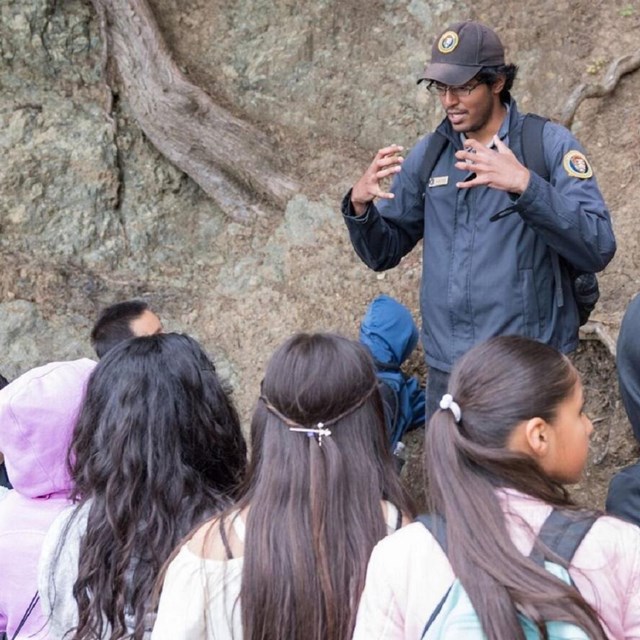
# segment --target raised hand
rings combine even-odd
[[[511,150],[496,135],[493,139],[495,149],[488,147],[474,139],[466,139],[465,144],[465,149],[456,152],[456,168],[474,172],[476,176],[469,180],[457,183],[457,188],[467,188],[482,185],[509,192],[519,194],[523,193],[528,186],[530,175],[529,170],[521,164]]]
[[[352,188],[351,201],[357,215],[361,215],[365,212],[367,205],[377,197],[381,198],[392,199],[395,194],[383,190],[380,184],[382,180],[399,172],[404,158],[398,154],[403,150],[402,146],[394,144],[379,150],[374,159],[363,175]]]

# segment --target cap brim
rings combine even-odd
[[[444,63],[431,63],[426,68],[424,72],[417,81],[419,83],[426,80],[431,81],[435,81],[450,86],[459,86],[468,82],[481,70],[482,66],[480,65],[463,66]]]

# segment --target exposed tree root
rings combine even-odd
[[[603,97],[612,93],[622,77],[640,68],[640,51],[635,53],[623,56],[613,61],[609,67],[601,83],[582,83],[575,88],[568,99],[560,117],[560,122],[570,129],[572,124],[577,110],[580,104],[586,99],[596,97]]]
[[[107,37],[127,99],[139,125],[154,146],[171,162],[192,178],[228,215],[238,220],[247,220],[263,211],[264,203],[282,209],[297,189],[297,184],[278,170],[279,159],[265,134],[249,123],[236,117],[215,103],[207,93],[187,79],[175,63],[146,0],[91,0],[104,27],[103,37]]]
[[[611,334],[608,328],[602,323],[595,321],[589,321],[580,328],[580,338],[582,339],[599,340],[607,349],[613,358],[615,359],[616,355],[616,341]]]

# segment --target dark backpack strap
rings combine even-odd
[[[416,521],[421,523],[426,527],[436,540],[441,547],[444,553],[448,555],[447,548],[448,550],[446,531],[446,523],[443,517],[437,513],[428,513],[420,515],[416,518]]]
[[[448,143],[447,138],[436,129],[431,135],[429,139],[420,171],[419,178],[422,191],[422,197],[424,199],[428,183],[436,163]]]
[[[402,526],[403,515],[401,510],[396,506],[397,512],[396,522],[395,527],[395,531],[398,531]]]
[[[524,116],[521,127],[514,125],[509,132],[509,146],[516,156],[526,167],[547,181],[551,178],[545,159],[543,141],[543,129],[549,119],[530,113]],[[516,209],[512,204],[491,216],[489,221],[493,222],[514,213]]]
[[[576,551],[596,520],[596,516],[584,516],[576,519],[575,514],[557,509],[554,509],[543,524],[538,535],[537,540],[569,565]],[[530,557],[540,564],[544,563],[543,550],[536,543]]]
[[[378,371],[387,372],[397,372],[401,371],[400,365],[395,363],[388,363],[382,362],[374,358],[374,362]]]
[[[453,583],[448,589],[436,607],[433,611],[429,619],[425,625],[421,634],[420,638],[422,639],[425,635],[439,614],[453,586]]]
[[[390,442],[394,440],[398,426],[400,411],[400,400],[398,394],[394,388],[382,379],[378,378],[378,385],[383,405],[387,434]]]
[[[12,637],[12,640],[16,639],[19,633],[30,616],[38,602],[40,597],[38,592],[36,592],[26,610]]]
[[[436,540],[446,555],[447,553],[446,523],[443,517],[436,513],[421,514],[415,519],[426,527]],[[442,608],[450,592],[453,584],[448,589],[435,608],[425,625],[421,634],[420,638],[423,638],[427,631],[436,619]]]
[[[533,171],[546,181],[550,180],[550,173],[545,160],[543,141],[543,129],[549,119],[530,113],[525,115],[522,126],[521,137],[521,146],[524,164],[529,169]]]

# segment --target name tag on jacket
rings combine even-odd
[[[431,177],[428,182],[428,186],[429,188],[433,187],[444,186],[448,184],[449,178],[448,176],[442,176],[438,177]]]

